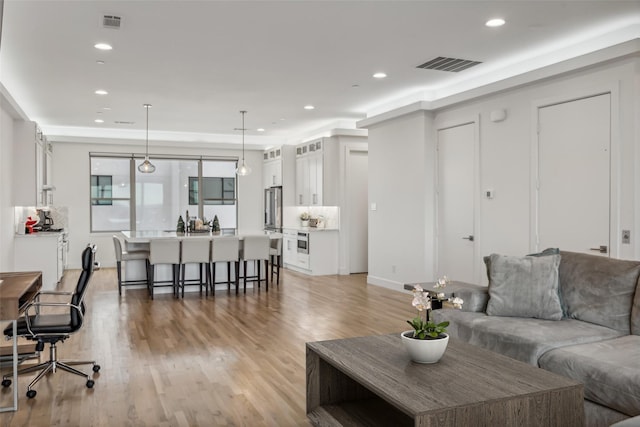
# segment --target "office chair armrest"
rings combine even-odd
[[[68,296],[73,294],[73,292],[67,291],[39,291],[36,297],[40,296],[41,295],[64,295]]]
[[[81,322],[83,317],[83,315],[81,307],[77,305],[72,304],[68,302],[40,302],[36,301],[29,304],[25,307],[25,316],[24,316],[27,329],[31,336],[35,337],[36,335],[31,328],[30,310],[33,308],[35,311],[36,317],[40,312],[40,307],[69,307],[75,310],[80,317]]]

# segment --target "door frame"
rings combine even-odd
[[[481,251],[481,243],[482,239],[481,226],[481,168],[480,155],[481,151],[480,132],[480,114],[474,114],[465,119],[461,119],[441,122],[435,126],[435,220],[435,243],[433,271],[439,274],[439,263],[440,255],[439,251],[440,231],[440,220],[439,216],[440,196],[439,167],[440,169],[439,152],[439,132],[445,130],[472,124],[473,126],[473,133],[474,137],[473,146],[473,162],[474,166],[473,175],[474,184],[473,207],[473,234],[474,238],[473,259],[473,277],[475,283],[481,283],[482,262]],[[455,273],[446,273],[451,276],[452,280],[456,280]]]
[[[539,152],[539,110],[543,108],[609,94],[610,98],[610,121],[609,198],[609,232],[610,240],[609,257],[617,258],[621,252],[621,231],[620,227],[621,219],[620,193],[621,189],[621,159],[619,91],[620,81],[615,84],[595,86],[585,89],[571,91],[563,95],[535,100],[532,100],[531,113],[530,176],[530,234],[529,251],[533,253],[542,250],[539,246]]]
[[[366,142],[354,141],[342,142],[344,143],[340,154],[339,165],[341,180],[340,186],[346,191],[341,191],[340,200],[341,204],[340,215],[340,222],[339,245],[340,249],[338,274],[343,275],[351,274],[350,269],[350,245],[349,240],[350,226],[349,221],[346,220],[349,216],[351,212],[351,202],[346,196],[347,183],[351,178],[352,171],[350,170],[348,160],[351,152],[362,152],[369,153],[368,145]],[[370,224],[370,210],[367,206],[367,220]],[[367,201],[368,199],[369,189],[367,187]],[[367,240],[369,241],[370,234],[368,231]],[[367,271],[369,268],[369,256],[367,262],[368,266]],[[367,249],[369,252],[369,243],[367,243]]]

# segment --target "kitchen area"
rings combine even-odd
[[[54,290],[62,278],[68,265],[69,244],[68,231],[68,208],[55,205],[55,187],[52,180],[53,174],[53,146],[34,121],[16,121],[14,125],[14,155],[21,160],[20,167],[13,170],[16,177],[13,188],[13,227],[14,233],[13,246],[13,271],[42,271],[43,290]]]
[[[266,232],[283,232],[283,266],[288,269],[311,275],[347,274],[366,272],[367,244],[367,172],[366,165],[351,163],[351,153],[367,154],[366,137],[336,134],[329,137],[324,137],[294,146],[285,145],[265,150],[263,157],[264,216]],[[353,260],[360,260],[359,265],[354,265]],[[351,183],[355,183],[359,188],[352,188]]]

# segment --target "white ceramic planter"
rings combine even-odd
[[[417,363],[430,364],[438,362],[443,355],[448,344],[449,338],[448,334],[442,334],[446,336],[440,339],[426,340],[413,339],[412,337],[414,330],[406,331],[401,334],[402,341],[412,361]]]

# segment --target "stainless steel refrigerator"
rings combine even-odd
[[[271,187],[265,190],[265,202],[264,229],[273,231],[282,232],[282,189],[281,185],[276,187]]]

